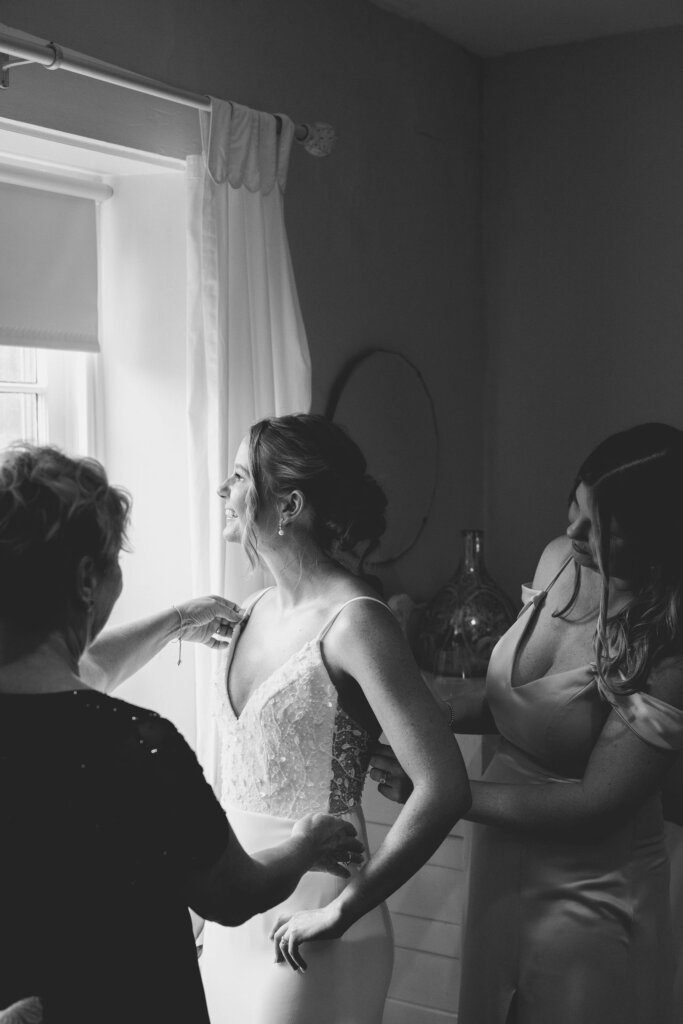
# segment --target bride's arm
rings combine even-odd
[[[235,604],[217,596],[209,596],[188,601],[132,623],[107,629],[95,639],[81,658],[80,667],[81,678],[90,686],[103,692],[110,693],[147,663],[173,639],[201,642],[213,647],[219,646],[223,641],[215,636],[228,637],[233,627],[242,617],[242,610]]]
[[[278,945],[283,941],[295,958],[299,943],[315,938],[338,937],[355,921],[395,891],[422,866],[470,805],[470,792],[462,757],[442,712],[423,681],[399,627],[390,611],[377,604],[356,602],[341,615],[325,639],[325,659],[332,677],[351,677],[360,683],[386,736],[414,786],[413,790],[381,846],[362,872],[358,873],[332,903],[320,910],[295,915],[273,932]]]

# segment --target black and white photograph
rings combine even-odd
[[[681,1024],[683,1006],[683,3],[675,0],[93,0],[0,0],[0,1024]]]

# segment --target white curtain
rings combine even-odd
[[[310,357],[296,291],[284,223],[283,200],[294,127],[290,118],[262,113],[214,99],[211,112],[200,112],[203,155],[188,158],[188,385],[191,545],[194,594],[220,593],[237,602],[263,584],[260,574],[250,574],[242,550],[233,544],[228,552],[222,538],[224,507],[215,490],[230,471],[238,445],[252,423],[265,416],[307,411],[311,405]],[[215,782],[215,735],[209,707],[214,654],[195,651],[197,687],[197,753],[211,782]]]

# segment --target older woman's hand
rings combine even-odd
[[[311,845],[313,862],[309,870],[322,871],[347,879],[351,873],[342,865],[352,863],[361,863],[363,859],[364,846],[358,838],[355,827],[349,822],[333,815],[312,812],[297,821],[292,830],[292,836],[304,836]]]
[[[212,595],[190,600],[175,606],[180,618],[178,638],[182,640],[202,643],[212,648],[220,647],[231,638],[234,628],[244,618],[244,611],[240,606],[219,596]]]
[[[391,747],[378,741],[374,746],[371,758],[369,776],[378,783],[378,791],[388,799],[402,804],[406,802],[413,789],[412,782],[397,760]]]

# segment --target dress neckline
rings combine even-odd
[[[595,666],[593,662],[574,668],[545,674],[522,682],[514,683],[514,678],[519,656],[519,649],[522,642],[533,630],[540,610],[544,603],[548,593],[569,564],[574,560],[570,554],[562,564],[557,572],[544,589],[537,592],[525,605],[520,612],[516,622],[510,630],[514,630],[518,623],[522,627],[514,637],[511,657],[509,661],[508,682],[510,689],[514,691],[519,691],[532,684],[562,677],[588,673],[591,679],[595,674]],[[527,611],[531,613],[524,622]]]
[[[239,722],[253,700],[267,685],[277,675],[283,672],[292,662],[301,657],[311,648],[320,643],[318,636],[307,641],[299,648],[286,658],[284,662],[273,670],[251,690],[239,713],[235,707],[230,692],[230,672],[237,642],[241,633],[241,628],[246,620],[243,620],[236,635],[234,634],[229,648],[223,683],[227,704],[235,721]],[[324,668],[324,663],[320,654],[320,660]]]
[[[260,593],[247,609],[245,615],[233,633],[228,652],[224,676],[222,683],[227,705],[235,721],[239,722],[252,701],[266,686],[272,679],[288,667],[290,663],[303,656],[309,649],[317,648],[318,658],[328,680],[336,692],[336,687],[330,676],[322,656],[321,643],[329,629],[340,613],[347,605],[359,600],[369,600],[387,607],[383,601],[368,595],[358,595],[345,601],[328,620],[316,636],[308,640],[288,657],[251,690],[239,714],[236,710],[230,692],[230,672],[237,644],[245,626],[247,625],[254,607],[266,593],[276,588],[270,586]]]

